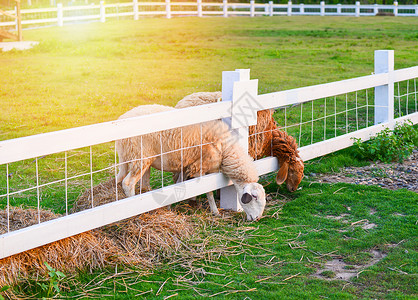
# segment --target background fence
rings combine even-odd
[[[399,5],[396,1],[391,5],[361,5],[359,1],[354,5],[327,5],[324,1],[317,5],[294,4],[290,1],[286,4],[274,4],[272,0],[268,3],[257,3],[253,0],[248,3],[229,3],[225,0],[221,2],[204,2],[200,0],[196,2],[178,2],[167,0],[163,2],[141,2],[135,1],[128,3],[105,4],[103,0],[98,4],[79,6],[64,6],[59,2],[56,7],[21,10],[23,28],[30,28],[44,26],[63,26],[63,24],[96,21],[105,22],[106,20],[123,19],[128,18],[137,20],[141,17],[162,16],[169,18],[173,16],[212,16],[216,15],[225,17],[245,15],[252,17],[256,16],[301,15],[336,16],[369,16],[382,15],[405,16],[418,16],[418,5]],[[11,21],[0,15],[0,27],[9,30],[14,30],[17,25],[16,21]]]
[[[248,127],[255,121],[243,117],[242,111],[254,116],[258,110],[276,108],[275,117],[281,127],[296,138],[300,146],[301,157],[306,161],[353,145],[353,137],[366,140],[386,127],[394,127],[396,122],[411,120],[414,124],[418,123],[418,92],[417,88],[418,66],[394,71],[394,51],[375,51],[375,74],[336,82],[259,95],[257,94],[258,80],[250,80],[249,70],[239,70],[223,73],[222,92],[224,101],[217,103],[98,124],[4,141],[0,142],[0,240],[0,258],[5,257],[108,224],[221,188],[229,189],[229,196],[221,196],[222,207],[238,208],[239,204],[229,179],[220,173],[214,173],[173,185],[171,174],[153,169],[151,176],[151,190],[126,199],[118,199],[117,190],[110,203],[102,205],[95,197],[94,186],[107,180],[114,181],[118,165],[114,141],[121,139],[219,119],[230,119],[232,129],[240,133],[239,143],[248,148]],[[16,226],[10,226],[13,222],[13,212],[16,207],[31,208],[37,212],[36,217]],[[277,158],[267,157],[255,161],[259,175],[278,170]],[[86,209],[76,212],[73,207],[78,195],[88,192],[89,205]],[[45,214],[45,210],[51,210],[56,214]],[[202,143],[197,142],[193,147],[202,147]],[[166,141],[160,141],[162,150]]]

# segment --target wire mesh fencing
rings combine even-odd
[[[150,145],[150,135],[134,137],[139,142],[131,159],[120,161],[115,142],[111,142],[21,161],[0,165],[0,207],[3,211],[0,227],[0,233],[7,233],[24,228],[83,210],[120,200],[126,196],[122,186],[117,180],[120,168],[126,168],[128,172],[136,172],[144,174],[137,182],[134,194],[140,194],[169,186],[178,181],[189,179],[188,174],[194,177],[204,176],[204,158],[208,156],[207,150],[214,147],[213,132],[199,124],[192,127],[196,132],[194,140],[190,138],[190,127],[171,129],[168,133],[173,139],[167,139],[166,131],[152,133],[154,143]],[[12,212],[15,208],[31,209],[37,211],[36,218],[17,224]],[[188,173],[192,167],[201,171],[192,174]],[[45,211],[54,212],[48,218],[44,218]],[[124,174],[122,179],[128,174]]]
[[[277,124],[278,130],[284,131],[295,139],[299,147],[307,146],[368,127],[374,124],[374,89],[366,89],[350,93],[310,101],[298,104],[285,106],[275,109],[273,116]],[[249,136],[260,141],[260,135],[272,134],[272,129],[265,131],[257,132]]]
[[[395,83],[394,94],[394,108],[395,118],[404,116],[418,111],[418,97],[417,82],[416,78],[413,79]]]
[[[386,110],[395,120],[406,115],[417,123],[418,118],[416,77],[417,67],[393,71],[392,76],[377,74],[332,83],[261,95],[256,95],[258,80],[249,80],[249,73],[244,70],[225,73],[225,78],[236,78],[227,74],[246,74],[248,79],[240,79],[240,92],[232,103],[228,101],[183,109],[172,109],[166,112],[167,120],[151,115],[109,122],[42,135],[1,142],[0,153],[0,233],[4,241],[21,239],[15,246],[1,248],[3,257],[29,249],[21,240],[32,238],[31,245],[39,245],[37,238],[46,243],[65,237],[69,230],[75,234],[111,223],[115,221],[184,200],[186,194],[190,197],[227,186],[222,176],[215,175],[199,178],[208,173],[218,173],[222,159],[223,144],[248,143],[242,137],[232,134],[221,118],[231,118],[231,126],[242,133],[254,119],[239,118],[246,115],[243,109],[254,104],[259,106],[258,113],[265,111],[268,119],[257,118],[257,126],[249,128],[249,144],[253,140],[256,149],[270,149],[270,152],[252,155],[256,160],[271,155],[272,134],[276,127],[294,138],[299,146],[312,151],[308,160],[350,146],[347,141],[357,134],[365,136],[383,129],[382,125],[374,126],[381,107],[376,104],[375,95],[385,86],[394,88],[394,96],[389,91],[385,94],[390,106]],[[43,226],[38,226],[37,236],[26,232],[20,232],[10,235],[19,229],[46,222],[52,219],[59,219],[48,225],[51,233],[55,224],[61,225],[58,236],[44,238]],[[199,182],[193,180],[184,183],[191,189],[186,192],[184,186],[176,190],[174,183],[194,177],[208,185],[198,186]],[[28,209],[36,213],[17,220],[14,214],[17,208]],[[274,171],[272,159],[268,158],[256,165],[263,167],[264,162],[271,164],[263,174]],[[108,206],[104,205],[139,193],[143,196],[130,198]],[[70,223],[77,219],[83,224],[77,227]],[[314,144],[327,141],[320,149]],[[124,144],[120,142],[128,138],[132,142]],[[90,224],[91,217],[95,218],[94,226]],[[398,78],[394,84],[388,78]],[[235,87],[235,81],[230,81],[230,87]],[[384,125],[391,126],[392,121],[388,120]],[[334,147],[341,142],[345,144],[341,147]],[[330,144],[334,145],[331,150],[326,147]],[[111,211],[116,206],[120,211]],[[261,98],[263,103],[257,102]]]

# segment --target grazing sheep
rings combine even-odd
[[[169,172],[182,173],[188,178],[196,177],[200,174],[206,174],[220,171],[230,178],[236,187],[240,202],[247,215],[247,220],[256,220],[261,217],[266,203],[264,187],[257,183],[259,177],[254,162],[234,140],[227,125],[221,121],[217,120],[200,124],[171,129],[116,141],[116,147],[121,165],[117,177],[117,182],[122,181],[123,190],[128,197],[135,195],[135,185],[144,175],[149,177],[149,168],[152,167]],[[119,119],[170,111],[175,108],[159,105],[143,105],[135,108],[122,115]],[[213,197],[207,197],[213,214],[219,214]]]
[[[263,110],[257,112],[257,124],[249,127],[249,155],[255,159],[259,159],[263,157],[272,155],[278,158],[280,168],[276,176],[276,181],[279,185],[286,181],[287,189],[291,192],[295,191],[303,178],[304,163],[300,157],[297,149],[297,145],[293,137],[284,132],[279,130],[274,119],[272,110]],[[182,108],[212,103],[221,101],[222,92],[198,92],[187,96],[178,102],[175,108]]]

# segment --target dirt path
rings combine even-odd
[[[401,164],[398,163],[386,164],[378,162],[364,167],[347,167],[337,174],[309,174],[314,177],[314,181],[319,182],[334,183],[341,182],[357,184],[372,185],[377,185],[388,189],[395,190],[403,188],[416,192],[418,192],[418,150],[416,149],[408,160],[406,160]]]

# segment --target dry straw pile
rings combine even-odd
[[[91,270],[108,266],[122,264],[136,265],[145,268],[150,268],[164,257],[187,248],[185,241],[193,236],[196,225],[186,216],[167,209],[163,208],[158,210],[128,219],[97,229],[71,237],[31,250],[5,258],[0,260],[0,286],[13,285],[21,281],[33,278],[45,278],[47,270],[43,262],[47,262],[50,266],[67,274],[80,270]],[[11,208],[9,212],[9,221],[10,231],[12,231],[38,223],[39,217],[42,222],[60,217],[50,211],[42,210],[38,213],[35,209]],[[115,182],[113,178],[93,188],[94,207],[95,206],[115,201]],[[91,190],[89,189],[78,198],[74,208],[74,212],[83,210],[91,207]],[[7,232],[7,210],[0,211],[0,234]],[[119,185],[118,190],[118,200],[125,197]],[[10,291],[8,297],[13,297]]]

